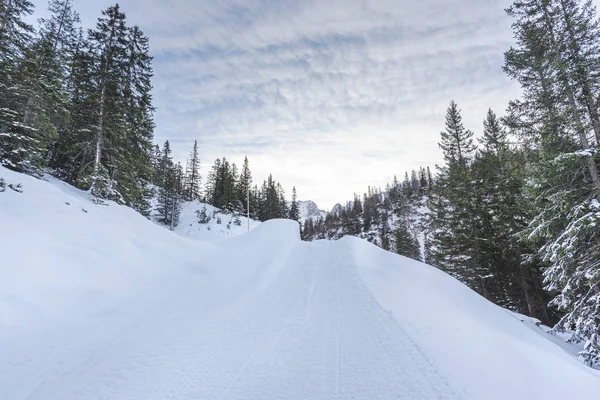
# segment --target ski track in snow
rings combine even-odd
[[[0,385],[11,399],[250,399],[273,398],[348,399],[423,399],[458,398],[446,381],[393,317],[379,306],[362,282],[353,263],[350,242],[296,243],[286,259],[274,261],[265,268],[271,272],[255,279],[253,287],[209,303],[205,294],[220,291],[218,287],[210,287],[204,275],[183,273],[172,282],[156,288],[152,304],[132,306],[132,310],[120,310],[102,320],[102,326],[91,326],[66,332],[61,343],[46,343],[48,347],[44,357],[12,360],[11,374],[0,376]],[[321,260],[328,260],[325,269]]]

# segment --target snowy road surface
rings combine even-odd
[[[91,204],[86,194],[58,181],[45,182],[0,168],[0,175],[9,183],[23,183],[23,194],[10,190],[0,193],[0,400],[187,399],[470,399],[493,400],[598,398],[600,383],[599,371],[593,371],[503,309],[493,305],[457,281],[433,267],[395,255],[356,238],[308,243],[300,241],[297,223],[290,221],[269,221],[244,234],[234,228],[230,239],[205,242],[188,239],[218,232],[199,228],[194,220],[182,221],[185,238],[150,222],[126,206]]]
[[[185,273],[152,293],[152,303],[135,309],[117,310],[102,319],[101,324],[76,331],[57,332],[65,336],[32,337],[35,353],[23,354],[22,349],[7,349],[9,357],[0,370],[0,387],[14,399],[260,399],[283,398],[306,399],[434,399],[459,397],[446,379],[395,319],[376,302],[362,281],[352,260],[350,241],[298,243],[290,249],[283,249],[288,255],[263,266],[264,272],[240,291],[226,293],[229,289],[206,285],[206,275]],[[225,264],[238,259],[236,254],[222,259]]]

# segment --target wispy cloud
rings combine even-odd
[[[507,0],[406,1],[394,0],[201,0],[122,0],[121,5],[131,22],[139,24],[150,38],[155,65],[156,140],[171,139],[177,158],[185,159],[194,139],[199,140],[205,167],[221,155],[238,162],[247,154],[256,177],[262,179],[271,171],[289,191],[296,184],[300,197],[313,199],[324,208],[351,197],[353,192],[365,190],[368,185],[381,185],[408,169],[426,165],[432,166],[442,158],[437,146],[439,132],[443,127],[445,109],[452,98],[462,107],[467,126],[478,132],[488,106],[501,113],[510,99],[518,95],[518,87],[502,73],[503,53],[511,44],[510,21],[502,10],[511,3]],[[85,23],[90,25],[111,1],[75,2]]]

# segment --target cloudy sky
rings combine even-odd
[[[139,25],[150,38],[155,70],[156,141],[170,140],[176,158],[185,162],[194,140],[198,140],[203,164],[203,176],[214,159],[223,156],[239,165],[247,154],[255,180],[263,180],[270,172],[290,192],[294,184],[301,199],[313,199],[324,210],[365,191],[368,186],[383,186],[397,174],[400,178],[406,170],[439,163],[442,157],[437,143],[448,103],[454,98],[462,110],[467,127],[479,134],[486,110],[491,107],[501,114],[509,100],[518,96],[519,88],[502,73],[503,53],[512,43],[511,22],[503,11],[511,0],[214,0],[122,0],[120,4],[130,23]],[[108,0],[73,0],[85,26],[92,27],[102,10],[115,2]],[[32,0],[37,8],[35,16],[43,15],[47,0]]]

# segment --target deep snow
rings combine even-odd
[[[451,398],[496,399],[539,399],[596,398],[600,392],[600,376],[509,313],[487,301],[437,269],[387,252],[358,239],[348,237],[338,241],[300,242],[297,222],[272,221],[258,225],[248,233],[235,229],[238,235],[226,240],[199,241],[180,236],[144,219],[126,206],[92,204],[85,193],[57,181],[45,182],[0,168],[0,175],[9,183],[23,182],[23,194],[7,188],[0,196],[0,397],[8,399],[254,399],[273,398],[308,399],[428,399]]]

